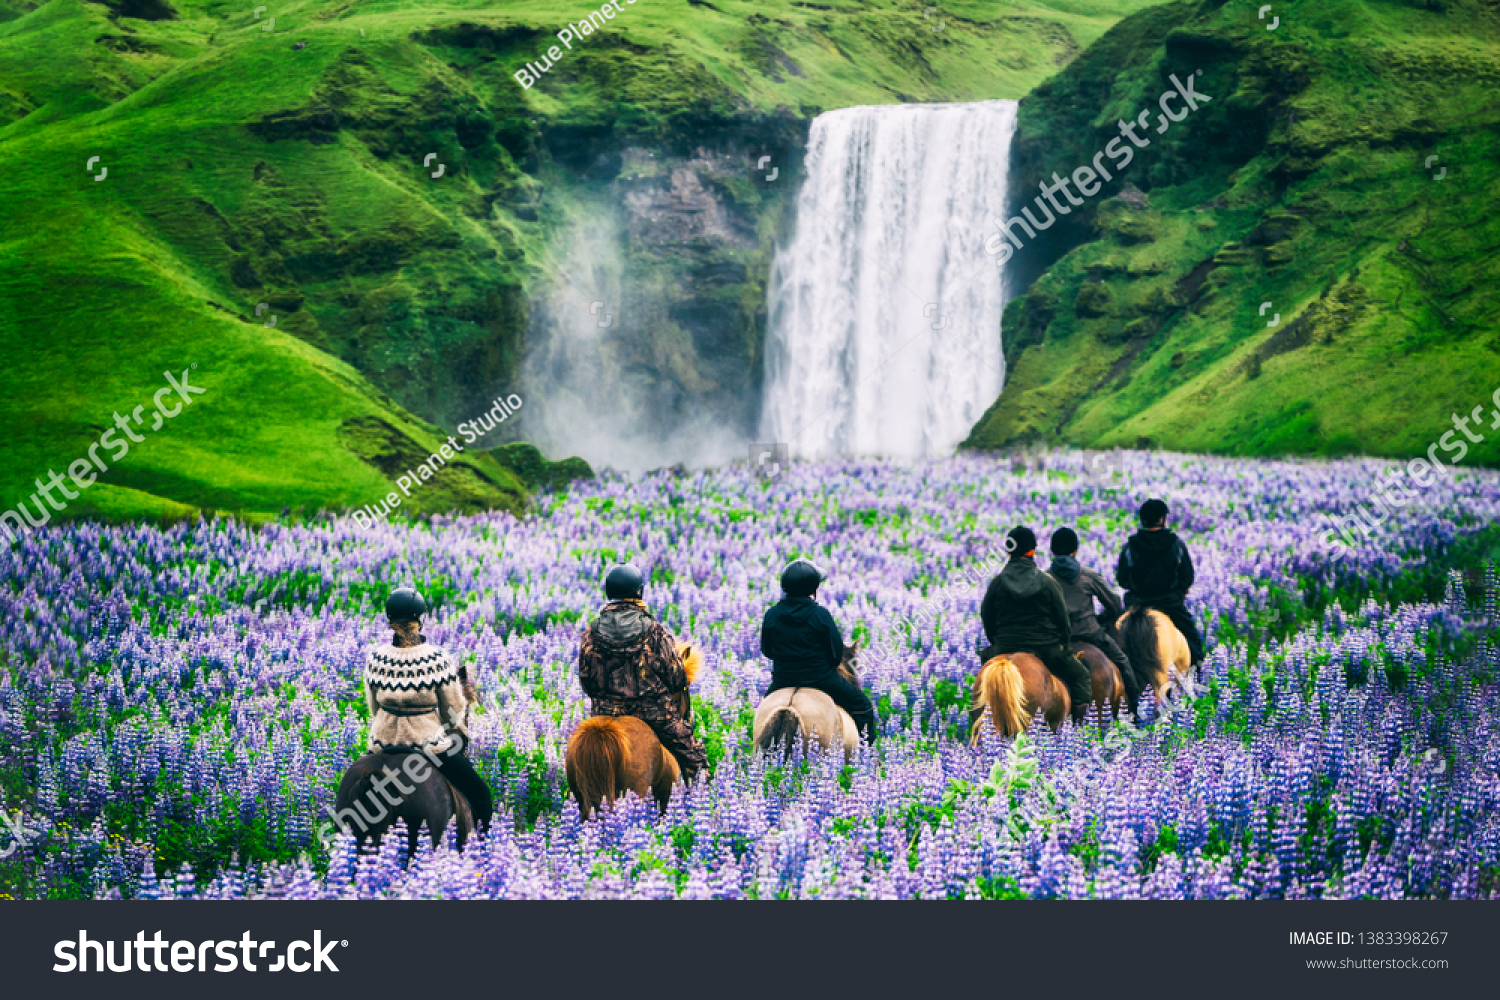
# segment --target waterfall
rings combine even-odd
[[[761,439],[789,444],[793,454],[808,458],[840,454],[913,458],[945,454],[961,441],[999,394],[1004,374],[1000,337],[1003,273],[983,247],[1006,206],[1007,159],[1016,116],[1015,100],[977,103],[854,107],[819,115],[811,125],[794,238],[777,252],[770,279]]]

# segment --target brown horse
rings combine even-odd
[[[565,768],[568,784],[578,802],[582,817],[587,821],[601,802],[612,803],[628,790],[643,798],[652,793],[662,811],[666,809],[673,785],[681,778],[680,765],[645,722],[630,716],[594,716],[579,724],[570,738],[566,752]],[[703,663],[702,653],[688,644],[678,643],[678,650],[683,659],[688,685],[696,680]],[[691,724],[691,701],[689,692],[685,689],[674,695],[683,718]]]
[[[825,752],[832,745],[842,745],[846,761],[851,761],[859,746],[859,732],[851,716],[823,691],[807,687],[785,687],[767,694],[757,708],[754,718],[752,740],[757,749],[764,752],[779,750],[783,760],[789,758],[799,738],[809,745],[814,739]],[[838,672],[849,683],[859,686],[856,659],[859,646],[845,645]]]
[[[974,701],[970,711],[971,742],[978,743],[985,709],[989,709],[993,725],[1002,736],[1013,736],[1025,731],[1039,708],[1048,725],[1056,731],[1071,712],[1072,703],[1066,687],[1036,655],[1022,652],[995,656],[983,665],[974,685]],[[1090,671],[1094,705],[1117,715],[1125,694],[1123,680],[1114,664],[1092,644],[1080,643],[1076,655]]]
[[[1144,686],[1153,686],[1159,700],[1165,699],[1179,685],[1190,694],[1192,689],[1190,651],[1183,635],[1162,612],[1139,605],[1130,608],[1117,621],[1121,647]],[[1178,684],[1172,682],[1169,668],[1176,668]]]
[[[1118,717],[1121,706],[1126,696],[1124,681],[1117,666],[1097,647],[1089,643],[1077,642],[1075,655],[1087,666],[1090,672],[1094,706],[1099,709],[1108,709],[1113,717]]]

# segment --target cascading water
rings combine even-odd
[[[789,443],[793,454],[808,458],[838,454],[915,458],[943,454],[961,441],[1000,392],[1004,373],[1000,334],[1003,294],[1002,271],[984,250],[992,219],[1005,211],[1007,159],[1016,116],[1015,100],[977,103],[856,107],[825,113],[812,122],[793,241],[775,257],[769,288],[762,440]]]

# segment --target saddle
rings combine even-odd
[[[1022,647],[1000,650],[991,644],[978,650],[977,654],[981,662],[981,666],[996,657],[1005,654],[1018,654],[1023,653],[1041,659],[1045,665],[1046,660],[1034,649]]]

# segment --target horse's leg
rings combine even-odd
[[[1047,670],[1045,675],[1052,692],[1051,704],[1055,710],[1055,715],[1049,712],[1047,717],[1051,728],[1055,731],[1060,730],[1064,720],[1070,716],[1072,707],[1069,693],[1065,684]]]
[[[456,843],[459,850],[463,849],[469,836],[473,832],[475,825],[472,808],[467,799],[451,782],[444,778],[447,796],[451,802],[453,819],[456,830]]]
[[[982,682],[984,671],[983,666],[975,676],[972,687],[972,695],[971,708],[969,713],[972,742],[977,744],[979,736],[978,727],[987,706],[984,700]]]
[[[657,743],[657,761],[651,777],[650,789],[658,804],[660,811],[664,813],[668,807],[673,786],[680,780],[681,772],[675,757],[663,746]],[[642,791],[642,797],[646,794]]]

